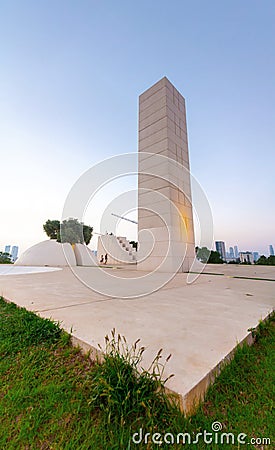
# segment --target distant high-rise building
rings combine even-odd
[[[9,253],[10,254],[11,245],[6,245],[5,248],[5,253]]]
[[[225,243],[222,241],[217,241],[215,242],[216,250],[219,254],[220,254],[222,259],[225,261],[226,261],[226,254]]]
[[[259,259],[259,253],[257,252],[253,252],[254,263],[255,262]]]
[[[234,259],[235,256],[234,253],[233,247],[229,247],[229,255],[230,259]]]
[[[18,246],[13,246],[12,249],[11,253],[12,259],[14,262],[17,260],[18,254]]]
[[[239,255],[241,264],[242,263],[253,264],[254,262],[253,256],[252,252],[248,252],[249,251],[245,252],[240,252]]]
[[[269,245],[269,252],[270,256],[274,256],[274,250],[273,245]]]
[[[234,254],[235,258],[238,258],[239,257],[239,253],[238,248],[235,244],[234,249]]]

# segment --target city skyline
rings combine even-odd
[[[260,253],[255,249],[254,248],[248,249],[243,249],[239,250],[237,245],[234,245],[234,249],[232,246],[227,246],[225,241],[215,241],[215,250],[222,256],[224,260],[231,260],[238,259],[240,254],[243,253],[252,253],[253,255],[254,261],[257,261],[261,255],[267,256],[272,255],[272,250],[274,253],[273,246],[269,245],[265,253]],[[229,251],[226,250],[228,249]]]
[[[260,4],[254,0],[240,3],[235,0],[226,5],[217,1],[201,2],[199,8],[189,2],[174,1],[173,7],[165,2],[160,2],[157,9],[143,0],[137,4],[120,3],[114,8],[112,2],[94,3],[85,1],[78,5],[72,5],[62,0],[56,4],[39,4],[28,0],[24,3],[17,1],[1,5],[0,28],[1,71],[0,80],[3,92],[0,109],[1,130],[0,145],[3,166],[12,168],[12,175],[5,169],[1,178],[6,191],[1,196],[0,248],[4,248],[7,242],[16,242],[21,251],[47,238],[43,231],[43,224],[48,219],[60,219],[65,200],[72,186],[82,173],[101,160],[118,154],[137,151],[137,109],[138,95],[155,82],[166,75],[186,99],[191,172],[201,185],[209,201],[214,221],[214,241],[222,240],[244,251],[249,250],[268,255],[268,246],[274,242],[275,216],[269,212],[274,208],[275,181],[273,176],[275,131],[273,125],[275,113],[274,58],[274,4],[270,1]],[[88,209],[85,220],[99,232],[102,207],[107,205],[111,195],[138,187],[134,176],[133,179],[111,184],[97,200],[97,209]],[[131,239],[137,238],[136,228],[128,224],[121,224],[120,233]],[[248,181],[251,174],[256,174],[253,183]],[[230,168],[230,177],[226,176],[226,168]],[[96,240],[94,236],[92,243],[94,249]]]
[[[273,245],[269,245],[267,250],[265,253],[261,253],[253,248],[251,249],[246,249],[238,250],[238,246],[234,245],[234,250],[232,246],[227,246],[225,241],[216,241],[213,243],[212,250],[213,250],[219,251],[217,249],[216,242],[223,242],[225,246],[225,249],[226,259],[231,259],[238,258],[239,253],[244,253],[249,252],[253,253],[254,257],[255,260],[259,258],[259,256],[263,255],[267,256],[272,255],[272,252],[270,248],[271,246],[273,250]],[[19,253],[19,246],[15,245],[5,245],[4,250],[0,250],[11,255],[16,258]],[[15,253],[13,255],[13,248]],[[231,248],[233,250],[233,254],[231,250]],[[274,254],[274,249],[273,251],[273,256]],[[229,252],[226,250],[229,249]],[[237,249],[237,253],[236,251],[235,249]]]

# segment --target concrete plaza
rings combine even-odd
[[[4,273],[0,278],[0,294],[6,299],[37,313],[41,316],[60,321],[63,328],[72,334],[76,341],[86,348],[98,349],[98,344],[104,345],[104,337],[114,328],[125,337],[130,344],[141,337],[141,344],[147,348],[144,354],[144,367],[148,366],[161,347],[164,358],[171,353],[172,357],[166,366],[165,375],[176,374],[167,383],[167,388],[179,394],[183,410],[190,411],[194,402],[204,395],[206,388],[213,379],[221,363],[233,351],[237,344],[249,338],[249,328],[257,326],[260,319],[265,319],[275,306],[275,267],[260,266],[208,265],[203,272],[192,285],[186,283],[187,274],[179,273],[167,284],[156,292],[136,298],[114,298],[105,296],[95,292],[85,285],[79,278],[87,281],[97,278],[102,270],[122,278],[142,276],[142,272],[136,271],[134,267],[111,268],[85,267],[75,267],[73,272],[67,267],[57,271],[8,275]],[[142,279],[142,285],[148,283],[148,292],[150,292],[150,280]]]

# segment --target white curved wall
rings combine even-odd
[[[92,251],[85,245],[83,244],[75,244],[74,249],[75,256],[76,258],[76,262],[78,266],[97,266],[96,258]]]
[[[28,249],[19,257],[15,263],[15,265],[24,266],[66,266],[70,265],[72,266],[76,266],[76,260],[74,252],[72,246],[68,243],[63,244],[59,243],[54,240],[46,240],[34,245]],[[66,253],[66,258],[64,253],[64,252]]]

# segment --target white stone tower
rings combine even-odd
[[[143,256],[138,263],[138,269],[147,271],[158,270],[162,272],[184,272],[189,270],[194,259],[194,232],[190,180],[188,146],[185,104],[185,100],[168,79],[164,77],[139,96],[139,166],[138,189],[138,205],[139,253]]]

